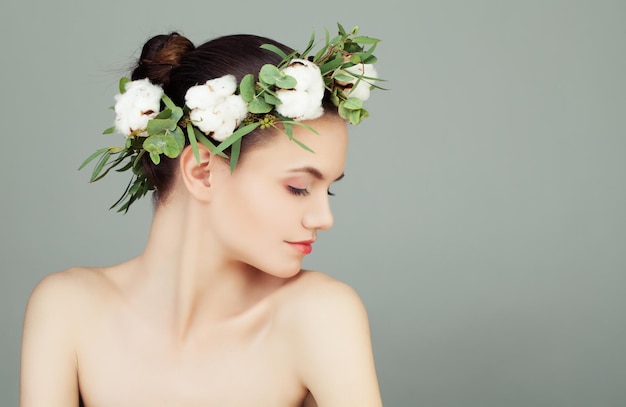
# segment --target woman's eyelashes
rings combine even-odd
[[[304,188],[297,188],[290,185],[287,186],[287,187],[290,193],[297,196],[307,196],[310,194],[308,190]]]
[[[305,188],[297,188],[293,186],[289,185],[287,187],[290,193],[297,196],[306,196],[310,195],[310,192]],[[329,190],[327,190],[327,194],[330,196],[334,196],[336,195]]]

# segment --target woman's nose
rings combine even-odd
[[[330,206],[328,196],[325,196],[313,205],[312,205],[303,218],[303,226],[308,229],[326,230],[331,228],[334,223],[334,218]]]

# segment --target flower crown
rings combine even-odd
[[[315,36],[313,32],[305,51],[287,54],[272,44],[260,46],[279,55],[283,60],[277,65],[266,64],[262,67],[256,80],[253,74],[245,75],[238,85],[234,75],[226,75],[189,88],[185,96],[185,107],[176,106],[159,85],[152,84],[148,79],[133,80],[122,78],[119,83],[120,94],[115,96],[116,125],[105,130],[104,134],[119,132],[127,136],[124,147],[108,147],[97,150],[80,165],[79,170],[98,158],[89,182],[101,180],[112,168],[119,172],[132,170],[133,176],[121,197],[109,209],[119,206],[118,212],[126,212],[132,203],[155,188],[144,173],[141,161],[143,155],[147,153],[154,164],[159,164],[162,154],[170,158],[177,158],[184,148],[187,138],[197,161],[199,162],[198,142],[207,147],[211,153],[229,159],[231,171],[235,169],[240,153],[242,137],[256,129],[276,128],[306,150],[313,151],[293,136],[293,125],[302,125],[315,133],[315,130],[301,121],[316,119],[323,114],[322,101],[326,90],[341,117],[356,125],[369,115],[363,104],[369,97],[371,89],[380,87],[373,83],[380,80],[372,64],[377,60],[373,53],[379,40],[371,37],[357,36],[358,26],[348,32],[338,23],[338,35],[331,39],[326,29],[324,46],[314,55],[310,55],[315,44]],[[230,147],[230,158],[223,152]],[[209,138],[219,143],[214,144]]]

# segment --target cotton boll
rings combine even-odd
[[[236,90],[237,86],[236,79],[234,75],[226,75],[219,78],[213,79],[206,82],[206,85],[212,88],[214,92],[220,96],[228,96],[234,94]]]
[[[374,80],[366,78],[376,78],[378,74],[372,64],[365,64],[361,63],[347,68],[345,70],[349,76],[357,76],[348,81],[344,82],[340,81],[336,82],[341,85],[356,84],[355,86],[350,87],[346,86],[342,91],[346,97],[355,97],[363,101],[367,100],[369,98],[373,81]],[[361,76],[368,77],[360,79],[357,78]]]
[[[160,110],[160,100],[163,94],[162,87],[151,84],[147,78],[129,82],[125,86],[125,92],[115,96],[116,103],[115,108],[116,115],[115,124],[117,130],[128,137],[134,132],[143,131],[147,128],[148,121],[156,116]]]
[[[325,85],[319,67],[315,64],[307,60],[299,59],[294,59],[290,63],[283,71],[286,75],[292,76],[297,82],[295,88],[290,90],[282,89],[277,91],[277,95],[281,102],[276,108],[277,112],[284,116],[297,120],[311,120],[319,117],[324,113],[321,104],[324,95]]]
[[[281,90],[277,92],[277,97],[281,100],[281,104],[277,105],[276,108],[277,112],[282,115],[297,120],[312,120],[320,117],[323,113],[323,109],[321,105],[321,99],[311,96],[311,94],[307,92],[294,90]]]

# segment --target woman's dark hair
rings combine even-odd
[[[263,65],[268,64],[278,65],[282,58],[272,51],[260,47],[264,44],[272,44],[288,54],[294,51],[289,47],[268,38],[246,34],[229,35],[216,38],[197,47],[185,37],[175,32],[166,35],[158,35],[148,40],[144,46],[138,62],[131,75],[132,80],[147,78],[153,83],[162,86],[165,92],[177,106],[183,106],[186,92],[191,87],[228,74],[234,75],[238,82],[247,74],[257,75]],[[142,164],[146,175],[155,187],[154,200],[164,199],[171,188],[176,170],[176,160],[163,157],[158,165],[154,165],[148,155],[144,155]],[[256,131],[245,136],[242,140],[242,151],[258,143],[260,131]]]

